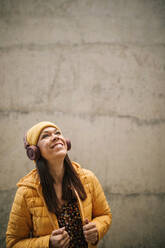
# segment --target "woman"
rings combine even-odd
[[[60,129],[54,124],[50,122],[40,122],[31,128],[27,133],[25,140],[25,147],[29,158],[35,161],[37,167],[17,183],[18,187],[10,215],[6,236],[7,248],[13,247],[14,248],[57,248],[55,247],[68,248],[76,247],[78,248],[95,247],[107,231],[111,222],[111,212],[100,184],[98,180],[91,171],[81,168],[76,162],[71,162],[67,154],[70,147],[69,143],[63,136]]]

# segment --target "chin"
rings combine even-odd
[[[58,151],[60,152],[56,153],[55,158],[65,158],[65,157],[67,153],[66,151]]]

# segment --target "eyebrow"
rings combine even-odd
[[[49,131],[43,131],[42,134],[45,133],[49,133]]]
[[[43,131],[41,134],[41,135],[45,133],[50,133],[52,131]],[[52,132],[55,132],[59,129],[56,129]]]

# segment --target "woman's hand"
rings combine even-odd
[[[49,244],[49,248],[67,248],[69,245],[70,239],[68,234],[65,230],[65,227],[63,227],[59,229],[53,231],[50,237]]]
[[[94,245],[97,243],[98,239],[98,231],[96,227],[96,224],[92,222],[89,222],[88,219],[85,219],[84,225],[83,227],[83,231],[86,241]]]

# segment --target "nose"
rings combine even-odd
[[[54,133],[52,133],[51,138],[53,140],[55,140],[59,138],[58,135],[57,135]]]

